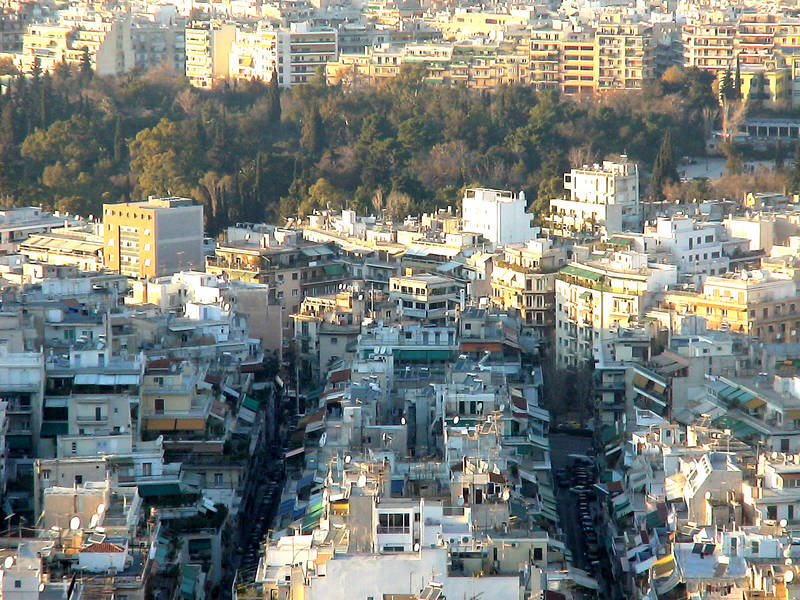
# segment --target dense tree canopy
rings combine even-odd
[[[562,173],[578,161],[593,161],[624,152],[649,170],[668,129],[676,156],[704,153],[701,131],[716,103],[709,76],[700,71],[673,71],[641,92],[607,96],[599,100],[578,102],[523,87],[504,87],[492,92],[425,85],[420,68],[410,68],[378,89],[356,90],[325,86],[320,80],[282,92],[273,83],[233,82],[210,92],[190,89],[183,79],[152,73],[110,80],[64,66],[49,74],[13,78],[0,100],[0,193],[15,205],[32,204],[86,214],[98,214],[102,203],[166,194],[189,195],[205,205],[208,230],[214,232],[232,222],[295,216],[320,208],[348,208],[403,217],[408,212],[456,203],[464,186],[473,184],[525,191],[537,212],[543,210],[550,198],[562,194]]]

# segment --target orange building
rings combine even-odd
[[[103,252],[105,268],[132,277],[147,278],[168,275],[184,270],[204,269],[203,238],[203,206],[194,204],[191,199],[174,197],[156,199],[152,197],[145,202],[112,204],[103,204]]]

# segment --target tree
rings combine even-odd
[[[677,164],[674,157],[672,142],[671,130],[667,129],[660,148],[653,165],[651,181],[651,196],[654,201],[662,201],[664,198],[663,189],[665,185],[679,181],[679,175],[677,169]]]
[[[734,83],[730,71],[726,69],[719,84],[719,94],[720,102],[724,104],[725,103],[734,100],[735,92]]]
[[[84,46],[82,49],[82,53],[80,65],[80,72],[83,78],[87,80],[91,78],[93,73],[91,59],[88,47]]]
[[[125,141],[122,126],[122,122],[120,116],[118,115],[115,121],[115,126],[113,144],[113,155],[115,163],[119,164],[123,161],[125,146]]]
[[[800,145],[798,145],[795,150],[795,154],[788,182],[791,192],[796,193],[800,192]]]
[[[277,68],[273,73],[268,90],[268,99],[269,103],[268,116],[270,122],[274,124],[280,123],[281,119],[281,104],[280,91]]]
[[[322,120],[318,109],[314,107],[305,118],[302,125],[300,143],[301,147],[311,156],[315,157],[319,155],[324,144],[324,134]]]

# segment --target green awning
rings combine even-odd
[[[658,509],[646,514],[645,520],[646,524],[649,528],[662,528],[666,526],[664,519],[659,514]]]
[[[248,396],[246,396],[242,403],[242,407],[246,408],[256,413],[261,405],[254,399]]]
[[[323,391],[323,387],[319,387],[305,394],[308,401],[315,401],[319,399]]]
[[[29,435],[6,435],[6,444],[8,449],[23,450],[28,450],[32,449],[32,437]]]
[[[612,236],[612,237],[608,239],[608,243],[614,245],[628,247],[632,246],[633,240],[629,238],[624,238],[616,236]]]
[[[196,597],[196,592],[197,582],[201,567],[198,565],[184,565],[182,568],[180,591],[181,595],[184,600],[194,600]]]
[[[581,278],[589,279],[595,281],[600,280],[605,275],[593,271],[570,265],[569,265],[561,269],[560,274],[563,274]]]
[[[398,349],[393,352],[393,357],[397,360],[426,362],[427,361],[442,361],[449,360],[453,357],[451,351],[447,350],[422,350],[424,349],[408,350]]]
[[[60,435],[67,435],[69,432],[69,424],[66,422],[43,422],[41,429],[41,437],[54,437]]]
[[[746,423],[742,422],[736,422],[731,431],[731,432],[734,437],[741,438],[747,437],[753,434],[759,433],[759,431],[753,427]]]
[[[583,292],[583,293],[579,295],[579,299],[584,300],[590,299],[593,297],[592,296],[591,292],[586,291],[588,292]]]
[[[161,484],[142,484],[138,486],[139,495],[143,498],[170,496],[176,496],[182,494],[179,483],[163,483]]]
[[[344,271],[343,265],[339,263],[330,264],[324,265],[324,271],[326,276],[338,276],[343,275]]]
[[[212,540],[209,538],[202,538],[196,539],[189,540],[188,544],[188,548],[190,552],[195,552],[205,550],[210,550],[212,547]]]

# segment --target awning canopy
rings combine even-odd
[[[69,424],[66,422],[43,422],[41,429],[41,437],[53,437],[59,435],[67,435],[69,432]]]
[[[139,495],[143,498],[148,498],[168,496],[176,496],[182,494],[179,483],[174,483],[142,484],[138,486]]]
[[[765,401],[759,398],[753,398],[744,403],[744,407],[752,410],[757,409],[765,405],[766,403]]]
[[[139,375],[129,374],[120,374],[114,375],[86,373],[75,374],[73,382],[76,385],[100,385],[104,386],[121,385],[139,385]]]

